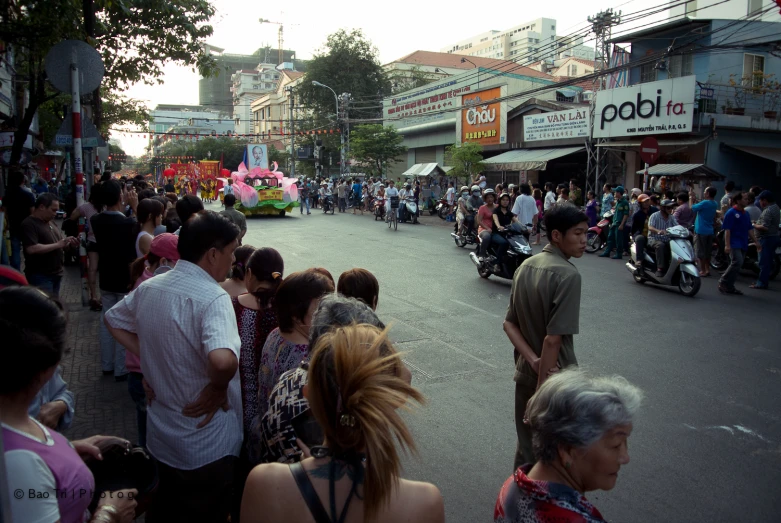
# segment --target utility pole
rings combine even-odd
[[[595,109],[596,98],[599,91],[604,90],[607,84],[607,80],[601,72],[609,67],[610,53],[610,46],[609,41],[611,37],[612,26],[620,24],[621,12],[615,13],[612,9],[607,9],[587,18],[588,22],[592,24],[592,30],[595,35],[594,76],[592,82],[592,95],[589,106],[590,122],[589,138],[586,142],[587,150],[587,160],[586,191],[593,190],[595,194],[602,194],[599,189],[600,180],[607,170],[606,154],[596,145],[607,141],[604,139],[593,140],[593,131],[596,118]]]
[[[290,171],[289,175],[291,178],[295,177],[295,160],[294,131],[294,96],[292,86],[287,86],[285,90],[288,96],[289,102],[289,113],[290,111],[289,120],[290,122],[289,126],[290,142]]]
[[[341,140],[341,163],[347,167],[342,173],[350,174],[350,167],[346,160],[349,155],[349,104],[352,100],[352,97],[350,93],[343,93],[340,98],[341,109],[343,114],[343,128]]]

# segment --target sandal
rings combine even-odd
[[[751,284],[749,287],[753,289],[762,290],[768,290],[768,287],[756,284]]]

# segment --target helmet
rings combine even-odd
[[[381,188],[385,188],[385,185],[381,183],[379,187]]]
[[[637,199],[638,203],[642,203],[651,199],[650,198],[647,194],[640,194]]]
[[[489,188],[485,190],[483,194],[483,197],[490,195],[491,195],[495,198],[496,198],[496,194],[494,190]]]
[[[508,190],[511,190],[515,188],[517,186],[514,184],[509,184],[507,187]]]
[[[471,192],[480,191],[480,187],[477,185],[473,185],[471,188]]]
[[[637,188],[633,188],[631,192],[634,195],[639,197],[640,193],[641,195],[642,193],[641,189]]]
[[[405,182],[405,187],[407,188],[411,188],[411,184],[412,183],[408,182],[406,184]]]
[[[469,187],[465,186],[463,186],[461,187],[459,192],[466,192],[464,191],[468,192],[469,191]]]
[[[499,196],[499,200],[506,197],[508,200],[512,198],[511,197],[509,193],[505,192],[504,192],[500,195]]]
[[[665,199],[661,201],[660,206],[663,208],[673,207],[675,204],[676,203],[671,200],[667,199]]]

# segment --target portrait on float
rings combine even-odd
[[[269,167],[267,149],[267,144],[248,144],[246,147],[245,165],[251,170],[257,168],[268,169]]]

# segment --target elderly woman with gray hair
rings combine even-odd
[[[642,392],[621,377],[589,377],[581,370],[571,368],[549,377],[528,402],[525,422],[531,426],[534,453],[537,463],[522,466],[504,483],[496,502],[494,514],[495,522],[508,523],[523,523],[570,522],[597,523],[605,521],[601,514],[584,496],[585,492],[596,490],[611,490],[615,485],[620,468],[629,462],[627,441],[632,432],[634,416],[642,401]]]
[[[301,366],[282,374],[270,395],[268,411],[261,417],[256,417],[252,425],[249,448],[252,463],[273,462],[293,463],[300,460],[304,449],[322,443],[322,432],[310,411],[308,403],[302,391],[306,385],[308,364],[304,362]],[[309,343],[313,348],[320,337],[333,328],[353,324],[369,324],[384,330],[384,325],[368,305],[362,301],[334,294],[329,294],[322,298],[312,317]],[[411,373],[406,378],[411,382]]]

